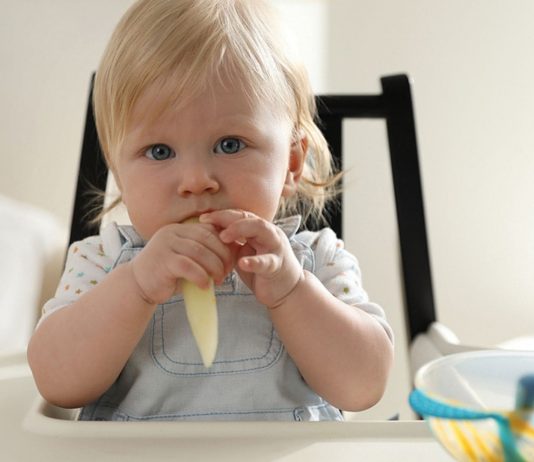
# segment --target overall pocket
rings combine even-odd
[[[258,303],[252,294],[221,293],[217,295],[217,302],[219,322],[219,341],[216,355],[213,365],[209,369],[204,367],[197,347],[189,326],[182,297],[175,297],[165,304],[159,305],[153,319],[151,354],[156,364],[167,373],[180,376],[248,373],[268,368],[275,364],[283,352],[283,347],[271,322],[266,308]]]

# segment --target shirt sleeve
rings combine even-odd
[[[385,313],[381,306],[370,301],[367,293],[363,288],[360,268],[357,258],[345,249],[343,241],[339,239],[331,229],[327,228],[313,234],[310,244],[315,256],[315,275],[332,294],[342,301],[364,311],[376,319],[386,332],[392,342],[394,337],[391,327],[387,321]]]
[[[58,310],[72,303],[103,280],[106,275],[111,271],[113,263],[112,258],[106,254],[102,240],[99,236],[93,236],[72,244],[68,250],[65,268],[54,297],[44,304],[42,311],[42,315],[39,324],[47,317]]]

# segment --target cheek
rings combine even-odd
[[[131,167],[122,169],[121,174],[119,176],[119,180],[121,184],[121,191],[125,205],[127,206],[134,206],[148,196],[153,196],[153,194],[150,190],[150,185],[154,183],[149,173],[139,168]]]
[[[280,193],[286,177],[287,172],[287,168],[283,162],[268,162],[262,165],[257,164],[253,167],[249,169],[247,175],[250,181],[242,181],[245,187],[253,191],[257,190],[259,194],[275,195]]]
[[[240,185],[233,190],[234,196],[231,201],[234,207],[249,210],[267,220],[272,220],[277,212],[283,188],[283,182],[276,177],[271,176],[251,175],[250,181],[235,182]]]
[[[134,175],[126,175],[121,178],[122,186],[121,194],[123,202],[125,205],[132,223],[140,232],[143,227],[143,221],[146,220],[146,214],[150,215],[154,210],[149,204],[154,201],[152,195],[146,188],[146,182]]]
[[[127,208],[129,205],[135,201],[134,196],[135,196],[136,188],[132,188],[131,186],[131,182],[126,178],[121,179],[119,184],[120,184],[122,199]]]

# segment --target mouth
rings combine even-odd
[[[180,222],[182,223],[186,221],[194,218],[198,218],[199,216],[203,214],[212,212],[216,210],[217,209],[208,208],[210,209],[203,209],[195,212],[183,218]]]
[[[199,212],[198,215],[199,216],[205,213],[210,213],[216,210],[217,209],[210,208],[208,209],[204,209]]]

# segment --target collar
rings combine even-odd
[[[273,223],[280,228],[286,235],[288,239],[292,239],[295,235],[300,227],[302,219],[300,215],[292,215],[294,216],[285,217],[277,220]]]

